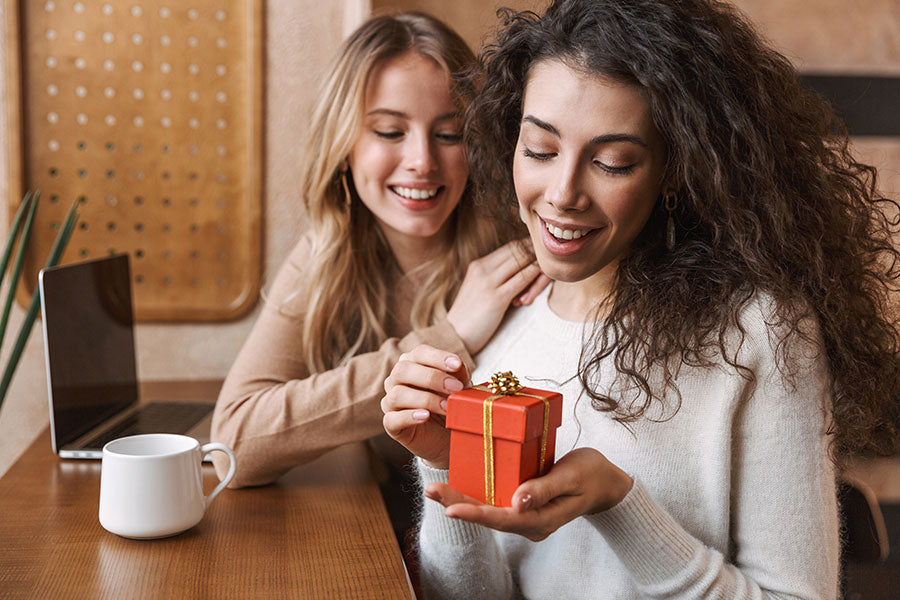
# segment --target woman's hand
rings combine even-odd
[[[458,293],[446,317],[458,334],[471,354],[479,352],[493,335],[510,305],[530,304],[551,281],[541,271],[535,259],[530,239],[526,238],[511,242],[470,263]]]
[[[381,403],[384,415],[383,425],[389,435],[434,468],[447,469],[449,464],[449,445],[450,433],[445,427],[446,399],[449,394],[462,389],[468,380],[464,365],[457,355],[426,345],[420,345],[410,352],[403,354],[384,383],[386,394]]]
[[[489,506],[459,493],[447,484],[433,483],[426,488],[425,496],[446,506],[445,514],[449,517],[461,519],[506,532],[516,533],[534,541],[543,540],[563,525],[583,515],[604,511],[618,504],[632,488],[633,480],[598,451],[588,448],[580,448],[567,453],[545,475],[523,482],[514,493],[510,508]]]

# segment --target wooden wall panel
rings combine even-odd
[[[17,199],[26,190],[43,190],[25,268],[20,298],[28,299],[67,209],[79,200],[80,221],[62,261],[66,263],[124,251],[131,255],[137,319],[148,320],[211,320],[237,317],[253,305],[259,292],[261,204],[261,0],[194,0],[183,4],[158,0],[136,3],[47,1],[11,3],[9,31],[17,32],[19,54],[10,51],[9,90],[17,89],[18,106],[10,110],[12,153],[18,156],[18,169],[11,170],[10,193]],[[19,203],[9,202],[10,214]]]

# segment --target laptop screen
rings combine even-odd
[[[57,448],[61,448],[77,439],[110,417],[138,401],[138,395],[128,254],[120,254],[105,258],[47,269],[41,272],[41,296],[53,431]]]

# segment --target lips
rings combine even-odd
[[[435,186],[431,188],[417,188],[401,186],[388,186],[395,194],[408,199],[417,200],[427,200],[437,195],[440,190],[441,186]]]
[[[545,228],[558,240],[569,240],[578,239],[591,232],[591,228],[563,228],[544,221]]]
[[[580,251],[602,228],[591,228],[577,227],[573,225],[566,225],[549,223],[539,218],[542,224],[541,233],[542,243],[549,253],[559,257],[572,255]]]
[[[411,211],[426,211],[436,207],[441,203],[442,193],[444,186],[440,185],[417,186],[417,187],[394,185],[388,185],[388,189],[392,192],[402,206]]]

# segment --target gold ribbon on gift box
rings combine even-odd
[[[493,394],[484,400],[483,407],[484,468],[485,488],[485,503],[491,506],[495,505],[495,486],[492,424],[493,426],[492,407],[494,401],[505,396],[524,396],[542,400],[544,407],[544,414],[538,475],[543,475],[546,452],[546,447],[549,424],[549,399],[536,395],[521,392],[522,386],[511,371],[493,373],[490,383],[486,386],[473,386],[477,390],[489,392]]]

